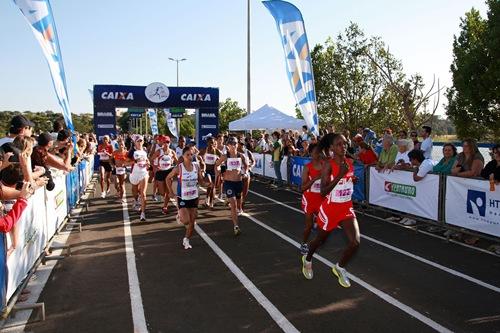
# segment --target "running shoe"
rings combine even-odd
[[[310,280],[313,278],[312,261],[307,261],[306,259],[306,255],[303,255],[302,258],[302,272],[305,278],[309,280]]]
[[[126,203],[126,199],[125,198],[121,198],[121,203]]]
[[[163,207],[162,209],[162,213],[163,215],[167,215],[168,208],[167,207]]]
[[[188,238],[184,237],[183,240],[183,245],[185,250],[190,249],[192,249],[192,245],[191,247],[190,242]]]
[[[239,236],[241,233],[241,228],[240,230],[239,226],[234,226],[234,234],[235,236]]]
[[[309,251],[309,248],[307,243],[303,243],[300,248],[300,251],[302,255],[306,255]]]
[[[343,268],[338,265],[338,263],[332,267],[332,272],[338,277],[338,281],[341,286],[345,288],[349,288],[351,285],[349,280],[347,271]]]
[[[101,198],[106,198],[106,193],[104,190],[101,194]]]
[[[140,219],[141,222],[145,222],[146,220],[145,213],[143,212],[141,212]]]
[[[237,214],[238,216],[242,216],[244,212],[242,211],[244,210],[237,210]]]
[[[137,204],[134,208],[136,212],[140,212],[141,210],[141,205],[142,204],[138,203]]]
[[[407,218],[406,221],[405,220],[402,224],[406,226],[411,226],[416,225],[416,221],[413,219]]]

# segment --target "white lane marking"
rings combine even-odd
[[[126,256],[127,266],[131,304],[132,316],[134,328],[134,333],[144,333],[148,332],[145,318],[143,305],[135,259],[135,255],[132,236],[130,218],[129,216],[127,203],[125,200],[122,204],[124,227],[124,232]]]
[[[350,279],[364,288],[368,290],[388,303],[396,307],[430,327],[439,332],[452,332],[452,331],[443,326],[410,307],[402,303],[391,296],[376,288],[350,273],[348,273]],[[262,222],[246,213],[242,214],[258,225],[271,232],[296,247],[296,248],[300,248],[300,244],[289,237]],[[333,267],[334,263],[315,253],[314,257],[329,267]]]
[[[268,313],[284,332],[294,333],[299,332],[287,319],[269,300],[251,281],[221,249],[203,230],[200,226],[196,224],[195,229],[202,238],[238,279],[242,284]]]
[[[367,240],[389,249],[414,259],[431,266],[441,270],[452,275],[459,277],[485,288],[489,289],[498,293],[500,293],[500,288],[455,270],[434,262],[396,247],[373,238],[365,235],[361,234],[361,237]],[[251,193],[258,196],[273,202],[297,212],[303,213],[303,211],[294,207],[288,205],[266,196],[253,191],[248,191]]]

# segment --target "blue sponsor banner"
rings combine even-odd
[[[7,277],[7,267],[6,246],[6,242],[5,233],[0,233],[0,309],[4,308],[6,304]]]
[[[117,107],[135,107],[168,108],[172,107],[191,108],[218,108],[219,100],[219,90],[216,88],[190,87],[165,87],[164,101],[157,103],[152,101],[146,97],[146,87],[140,86],[105,85],[95,85],[93,90],[94,92],[94,106],[98,106],[102,107],[106,106]]]
[[[356,201],[364,201],[365,199],[365,169],[364,164],[360,163],[355,163],[354,166],[354,174],[358,179],[357,183],[354,186],[352,198]]]
[[[290,182],[293,184],[299,186],[301,185],[303,168],[304,168],[306,164],[307,164],[312,160],[309,158],[298,157],[294,157],[291,159],[291,163]]]
[[[116,135],[116,109],[113,107],[94,107],[94,127],[97,138],[99,143],[101,143],[102,137],[105,135],[109,135],[111,134]]]
[[[210,137],[216,137],[218,133],[218,121],[219,113],[218,108],[202,108],[196,111],[196,144],[199,149],[206,147],[207,143],[207,139]]]

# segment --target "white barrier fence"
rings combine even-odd
[[[446,181],[445,208],[445,222],[457,226],[495,236],[500,238],[500,186],[495,186],[495,190],[491,192],[489,182],[472,179],[453,177],[449,176]]]
[[[439,175],[427,174],[425,178],[418,182],[413,181],[413,173],[402,171],[395,171],[388,173],[380,173],[374,168],[370,168],[369,203],[380,206],[412,214],[418,216],[437,221],[439,217],[439,200],[440,196],[439,187]]]
[[[55,234],[58,228],[69,213],[69,208],[67,203],[66,176],[61,172],[53,172],[53,179],[56,187],[51,191],[48,191],[44,188],[38,189],[28,201],[28,205],[17,222],[15,228],[10,232],[6,238],[6,246],[8,250],[8,254],[6,260],[7,269],[8,273],[7,278],[7,288],[5,296],[5,300],[9,300],[16,290],[21,284],[37,260],[43,252],[49,241]],[[85,178],[80,185],[86,186],[93,173],[93,163],[87,163],[86,168],[84,172]],[[0,267],[6,264],[0,263]]]
[[[277,178],[275,173],[274,166],[272,160],[272,156],[269,154],[260,154],[254,153],[253,156],[255,160],[255,165],[252,170],[252,173],[263,176],[275,179]],[[283,182],[288,180],[288,160],[287,156],[284,156],[281,163],[281,168],[280,168]]]

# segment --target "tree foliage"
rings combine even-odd
[[[246,115],[246,111],[238,105],[238,102],[228,98],[223,102],[219,104],[219,132],[228,131],[229,123],[233,121],[241,118]]]
[[[63,118],[62,114],[48,110],[44,112],[18,111],[0,111],[0,132],[1,136],[5,135],[9,130],[11,118],[17,115],[22,114],[35,123],[35,133],[42,132],[51,132],[53,127],[53,123],[55,120]],[[93,116],[90,114],[72,114],[73,123],[76,131],[83,133],[93,132]]]
[[[432,111],[428,112],[429,101],[432,96],[439,95],[439,86],[436,93],[433,86],[425,93],[423,79],[418,73],[408,77],[404,74],[401,62],[389,52],[384,43],[379,37],[367,37],[357,24],[351,23],[348,28],[334,39],[328,38],[324,45],[316,45],[311,52],[315,78],[315,84],[321,128],[328,124],[334,124],[336,128],[341,129],[346,128],[351,129],[370,126],[378,132],[387,127],[413,129],[430,120],[437,107],[437,102],[434,103]]]
[[[454,37],[453,48],[453,61],[451,68],[453,86],[447,90],[448,105],[447,114],[453,121],[456,127],[458,136],[462,138],[470,137],[482,140],[500,140],[500,2],[496,0],[487,0],[489,9],[487,19],[482,18],[478,10],[472,9],[461,19],[460,34]]]

